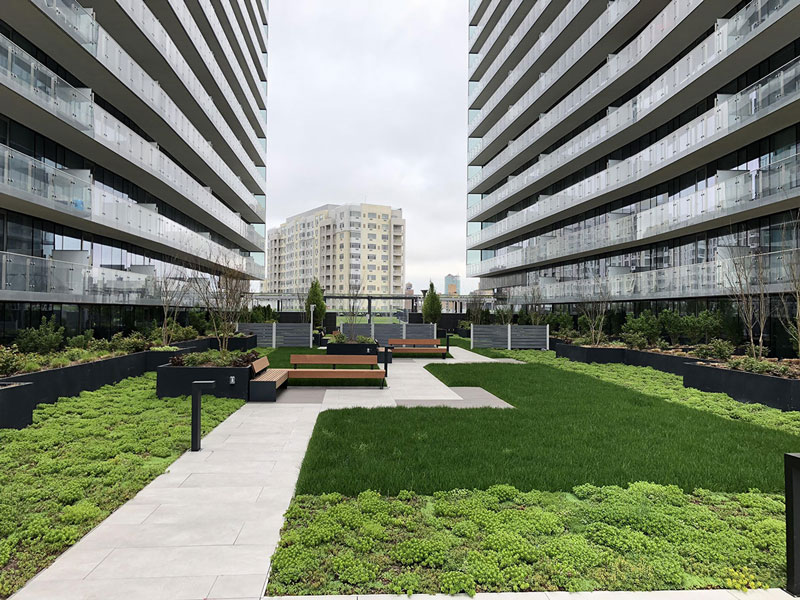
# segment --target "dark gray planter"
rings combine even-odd
[[[326,347],[328,343],[328,339],[324,337],[323,333],[313,333],[313,344],[318,347]]]
[[[328,343],[327,348],[327,354],[332,355],[378,355],[378,344],[354,343]]]
[[[250,367],[201,367],[173,366],[166,364],[157,367],[157,394],[158,398],[186,396],[191,395],[192,381],[213,381],[217,384],[213,389],[206,391],[210,395],[223,398],[239,398],[247,401],[249,387]]]
[[[570,359],[577,362],[602,364],[613,363],[625,363],[625,348],[615,348],[589,347],[567,344],[556,344],[556,356]]]
[[[257,346],[257,335],[249,335],[251,336],[239,337],[232,337],[228,339],[228,351],[245,351],[253,349]],[[215,338],[209,338],[209,349],[219,349],[219,341]]]
[[[152,371],[156,370],[158,366],[168,363],[171,357],[181,354],[185,354],[196,350],[190,347],[182,348],[176,351],[155,351],[151,350],[146,352],[146,371]]]
[[[8,428],[21,429],[32,423],[32,414],[37,405],[36,398],[32,391],[33,384],[29,382],[0,383],[0,428]]]
[[[651,367],[657,370],[670,373],[681,376],[685,376],[688,365],[698,362],[699,359],[690,357],[678,356],[651,352],[626,349],[624,356],[625,364],[633,366],[647,367]]]
[[[471,335],[471,329],[456,328],[455,331],[459,336],[465,338],[469,339]]]
[[[800,380],[783,378],[768,375],[752,373],[697,364],[687,364],[683,382],[685,387],[689,387],[708,392],[725,393],[735,400],[745,403],[758,403],[785,411],[793,411],[800,410]]]

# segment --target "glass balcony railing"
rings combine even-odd
[[[558,79],[574,66],[578,59],[586,53],[640,0],[618,0],[609,5],[603,13],[535,83],[484,136],[484,147],[508,126],[517,116],[523,112],[547,89]],[[541,36],[519,63],[509,74],[480,110],[475,113],[470,121],[469,129],[473,130],[503,99],[522,77],[526,73],[537,63],[544,49],[564,32],[565,28],[586,4],[588,0],[570,0],[570,2]],[[492,68],[484,74],[478,86],[473,87],[470,96],[470,105],[481,91],[486,82],[491,80],[507,54],[513,50],[521,38],[515,33],[500,55],[495,60]],[[528,27],[523,29],[517,31],[526,31]]]
[[[758,170],[742,172],[728,172],[717,176],[726,178],[710,187],[682,197],[676,197],[654,208],[629,215],[611,213],[606,223],[589,226],[577,231],[560,230],[535,238],[534,245],[472,265],[474,273],[482,275],[523,266],[536,266],[542,263],[568,259],[581,254],[603,252],[616,245],[648,243],[648,239],[665,234],[678,234],[684,228],[721,220],[730,223],[737,215],[777,203],[783,203],[792,198],[800,198],[800,155],[795,155]]]
[[[93,54],[97,53],[98,25],[92,12],[88,11],[75,0],[32,0],[42,11],[47,14],[84,47]]]
[[[55,168],[0,144],[0,192],[62,212],[74,215],[95,223],[101,224],[165,246],[178,249],[200,260],[228,265],[244,273],[253,274],[252,259],[211,241],[207,236],[189,229],[159,214],[152,206],[137,203],[124,196],[114,194],[87,180]]]
[[[120,155],[171,184],[171,186],[234,232],[263,248],[265,240],[254,229],[216,198],[155,146],[142,138],[102,108],[94,105],[89,91],[75,88],[44,66],[5,37],[0,36],[0,85],[6,85],[105,145],[110,146]],[[259,205],[259,213],[264,210]]]
[[[614,301],[667,298],[671,299],[714,296],[727,296],[737,289],[739,279],[759,288],[763,285],[766,293],[777,293],[792,288],[791,274],[800,260],[800,250],[796,249],[760,254],[749,254],[749,248],[743,247],[725,248],[732,256],[723,258],[719,254],[715,260],[680,266],[609,275],[594,279],[584,279],[554,282],[539,279],[538,288],[545,303],[582,302],[605,296]]]
[[[468,239],[468,247],[473,247],[525,226],[532,226],[546,218],[550,218],[567,209],[572,209],[592,199],[597,199],[612,190],[660,169],[689,151],[696,150],[734,130],[763,116],[767,113],[800,99],[800,56],[756,83],[722,101],[713,109],[651,146],[628,159],[619,162],[555,195],[540,197],[537,203],[475,234]]]
[[[8,147],[0,145],[0,191],[9,195],[31,201],[52,209],[90,219],[92,212],[91,184],[65,171],[48,166]]]
[[[228,186],[240,198],[251,207],[257,205],[253,195],[242,181],[213,149],[211,145],[199,132],[169,96],[130,56],[109,34],[95,23],[93,27],[95,43],[84,47],[113,74],[166,121],[174,132],[178,134]],[[53,0],[28,0],[35,3],[47,15],[74,37],[72,27],[68,24],[74,21],[82,23],[88,20],[94,23],[92,14],[75,2],[69,2],[74,12],[83,16],[65,23],[60,11],[53,7]],[[54,4],[64,4],[62,0]]]
[[[696,78],[719,62],[723,58],[749,40],[756,32],[760,31],[765,22],[775,17],[777,11],[787,5],[796,2],[776,1],[749,4],[722,26],[720,30],[702,42],[644,91],[577,136],[549,155],[541,155],[539,162],[484,199],[469,210],[471,217],[504,200],[509,195],[508,188],[515,185],[515,192],[538,180],[540,176],[568,162],[581,153],[616,134],[621,130],[637,122],[674,93],[678,89],[684,87],[689,79]],[[494,174],[518,154],[535,143],[556,124],[566,120],[570,112],[580,105],[571,101],[569,96],[548,113],[544,115],[520,137],[483,167],[470,181],[470,188]],[[474,142],[470,154],[477,155]]]
[[[540,0],[536,3],[523,21],[512,35],[508,39],[502,49],[480,79],[479,83],[470,90],[469,99],[471,105],[475,98],[482,93],[488,83],[494,79],[500,69],[513,51],[517,49],[520,42],[538,20],[542,13],[549,6],[549,0],[545,2]],[[526,72],[534,62],[538,60],[543,52],[556,38],[564,33],[566,27],[583,8],[588,4],[590,0],[571,0],[551,24],[541,34],[519,65],[512,70],[506,79],[512,79],[518,68],[524,63],[529,66],[519,71],[520,75]],[[482,114],[487,114],[492,108],[483,108],[470,123],[471,127]],[[499,99],[493,95],[485,106],[494,107]],[[510,17],[512,13],[509,8],[504,16]],[[496,26],[493,35],[494,39],[499,30]],[[481,55],[480,63],[485,55],[485,51]],[[490,48],[488,39],[485,48]],[[470,76],[475,72],[471,69]],[[535,58],[534,60],[525,60]]]
[[[50,111],[80,130],[91,130],[93,122],[93,103],[90,92],[73,87],[5,37],[0,35],[0,82],[39,105],[44,106]]]

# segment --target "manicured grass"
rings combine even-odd
[[[22,430],[0,429],[0,598],[6,598],[122,504],[131,498],[189,447],[191,412],[189,398],[161,399],[155,395],[156,374],[148,373],[77,397],[63,398],[53,405],[43,405],[35,411],[33,424]],[[242,401],[205,396],[203,400],[203,433],[209,431],[242,405]]]
[[[500,482],[526,490],[566,491],[579,484],[622,485],[639,480],[678,485],[687,491],[699,487],[722,491],[738,492],[753,488],[776,493],[783,489],[782,454],[800,449],[800,436],[724,417],[662,399],[675,391],[656,380],[648,383],[653,387],[646,393],[546,364],[477,364],[455,365],[433,364],[426,367],[450,386],[481,386],[515,406],[517,410],[428,408],[356,409],[323,412],[319,417],[298,480],[297,493],[339,492],[353,496],[368,488],[392,495],[405,488],[425,493],[457,488],[486,488]],[[719,396],[694,392],[699,398]]]
[[[723,494],[700,490],[689,496],[674,486],[636,483],[624,488],[581,485],[572,493],[522,492],[504,484],[485,491],[454,490],[421,497],[405,490],[392,499],[367,491],[349,499],[337,494],[296,497],[287,512],[282,539],[273,559],[268,594],[277,595],[401,593],[437,593],[604,589],[629,590],[777,587],[783,583],[785,560],[784,499],[757,493]]]

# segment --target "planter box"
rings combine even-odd
[[[563,357],[577,362],[602,364],[613,363],[625,363],[625,348],[615,348],[587,347],[568,344],[556,344],[555,350],[557,357]]]
[[[651,352],[625,349],[625,364],[633,366],[651,367],[657,370],[670,373],[681,376],[686,376],[687,365],[694,364],[700,360],[696,358],[670,355]]]
[[[193,381],[216,381],[215,388],[204,393],[218,397],[248,399],[250,372],[250,367],[202,367],[172,366],[165,364],[157,367],[157,394],[158,398],[186,396],[191,394]]]
[[[328,339],[323,336],[325,335],[321,334],[313,333],[313,345],[320,347],[326,347],[328,343]]]
[[[33,412],[37,404],[35,396],[32,392],[32,383],[28,382],[0,383],[0,428],[8,428],[21,429],[31,424]]]
[[[793,411],[800,410],[800,380],[782,378],[769,375],[751,373],[696,364],[688,364],[684,378],[684,386],[708,392],[725,393],[735,400],[745,403],[758,403],[785,411]]]
[[[471,331],[470,329],[456,328],[455,331],[458,336],[469,339],[470,337]]]
[[[171,357],[181,354],[191,353],[195,351],[195,349],[190,347],[182,348],[176,351],[155,351],[151,350],[146,352],[146,371],[155,371],[158,366],[168,363]]]
[[[328,343],[327,348],[327,354],[332,355],[378,355],[378,344],[354,343],[350,344],[346,343]]]
[[[239,337],[232,337],[228,339],[228,351],[247,351],[256,348],[257,344],[257,335],[249,335],[251,336]],[[219,349],[219,341],[215,338],[209,338],[209,349]]]

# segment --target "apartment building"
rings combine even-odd
[[[156,279],[175,272],[199,277],[222,266],[252,280],[264,279],[265,229],[265,181],[268,8],[267,0],[199,0],[195,2],[144,0],[12,0],[0,5],[0,308],[0,337],[8,338],[18,329],[53,314],[71,333],[88,327],[106,333],[152,321],[160,301],[155,292]]]
[[[682,309],[713,303],[729,294],[729,276],[735,260],[759,254],[772,292],[779,290],[798,242],[800,102],[800,0],[613,0],[472,0],[469,18],[468,276],[480,277],[480,288],[522,297],[527,288],[538,287],[546,303],[569,304],[608,294],[612,300],[637,308],[670,304]]]
[[[405,261],[405,221],[402,216],[402,210],[380,205],[366,204],[333,205],[328,204],[292,217],[278,227],[268,230],[268,293],[285,295],[290,307],[299,309],[313,280],[318,279],[327,295],[404,295]],[[387,300],[373,300],[372,310],[388,312],[403,307],[403,300]],[[351,307],[345,299],[332,299],[327,302],[329,308],[345,310]],[[366,310],[366,304],[359,309]]]
[[[460,295],[461,291],[461,287],[460,276],[457,274],[449,274],[445,276],[444,283],[443,293],[447,295]]]

